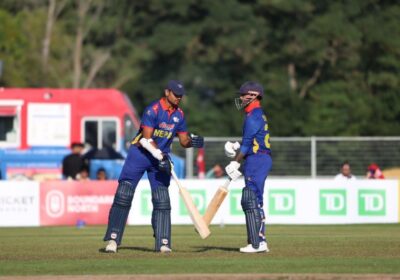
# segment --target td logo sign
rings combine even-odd
[[[320,190],[320,215],[342,215],[340,216],[346,215],[347,210],[346,197],[346,190],[332,189],[328,190]]]
[[[386,194],[385,190],[360,189],[358,192],[358,214],[361,216],[384,216],[386,213]]]
[[[206,194],[205,190],[190,190],[189,192],[192,198],[195,205],[199,211],[202,216],[205,212],[206,204]],[[180,196],[179,210],[179,214],[183,216],[185,216],[189,215],[188,211],[182,198]]]
[[[244,215],[244,213],[241,206],[241,203],[242,189],[234,189],[230,191],[230,200],[229,198],[230,204],[230,214],[236,216],[240,216]]]
[[[152,204],[151,197],[152,199],[151,192],[152,191],[145,189],[147,190],[142,190],[141,195],[141,206],[140,211],[143,216],[151,216],[153,207],[152,208]]]
[[[276,190],[271,190],[269,191],[268,202],[269,215],[295,215],[295,206],[296,208],[295,201],[295,190],[291,189],[274,189]]]

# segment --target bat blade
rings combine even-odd
[[[208,226],[217,212],[224,200],[228,193],[228,187],[230,183],[231,179],[228,179],[224,184],[224,185],[219,187],[214,196],[210,202],[208,206],[205,214],[203,217],[204,220],[207,225]]]
[[[173,178],[177,184],[179,189],[179,192],[183,200],[188,211],[192,221],[197,231],[202,239],[204,239],[208,237],[211,233],[207,225],[204,221],[193,201],[188,190],[181,184],[174,171],[173,169],[171,174]]]
[[[196,230],[199,234],[202,239],[204,239],[208,237],[211,233],[207,225],[200,214],[192,199],[188,190],[184,187],[180,187],[179,190],[182,198],[189,213]]]
[[[219,188],[210,202],[207,208],[206,212],[203,217],[204,221],[205,221],[206,225],[210,225],[211,222],[218,210],[228,193],[227,189],[223,187],[219,187]]]

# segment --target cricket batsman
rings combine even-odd
[[[146,171],[151,187],[153,209],[151,222],[155,240],[155,251],[163,253],[171,252],[171,208],[168,188],[170,184],[172,166],[168,155],[173,139],[177,134],[181,146],[186,148],[193,147],[199,148],[203,147],[204,141],[203,137],[188,133],[186,122],[183,111],[178,107],[185,92],[183,85],[180,81],[170,80],[166,87],[162,98],[153,102],[145,109],[142,117],[140,129],[132,142],[118,181],[118,185],[112,206],[109,213],[108,226],[103,240],[108,242],[105,252],[116,253],[121,242],[137,184]]]
[[[227,174],[233,180],[237,180],[242,174],[239,170],[243,159],[243,173],[245,181],[245,186],[242,191],[241,205],[245,214],[247,234],[247,246],[240,248],[240,252],[247,253],[269,252],[265,235],[265,215],[263,209],[263,198],[265,181],[270,171],[272,166],[270,138],[267,118],[261,107],[260,103],[263,97],[264,93],[263,87],[257,82],[249,81],[243,84],[239,90],[240,97],[235,99],[235,103],[238,110],[244,110],[245,116],[243,128],[241,145],[237,142],[233,143],[228,141],[225,145],[225,152],[227,156],[234,159],[225,168]]]

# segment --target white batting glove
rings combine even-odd
[[[225,144],[224,149],[225,147],[225,153],[227,157],[234,158],[236,155],[236,149],[237,151],[240,147],[240,146],[239,142],[235,142],[235,143],[228,141]]]
[[[225,170],[227,174],[231,179],[233,181],[237,180],[242,174],[238,169],[240,168],[240,163],[236,161],[231,161],[225,168]]]
[[[160,162],[163,158],[163,154],[161,150],[160,149],[156,149],[152,152],[150,153],[152,154],[154,158],[158,159]]]
[[[157,148],[156,148],[150,143],[154,141],[151,139],[141,138],[139,142],[142,146],[144,148],[151,153],[153,157],[161,161],[163,158],[163,154],[161,150]]]

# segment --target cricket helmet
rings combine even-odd
[[[258,93],[260,97],[264,95],[264,90],[261,84],[258,83],[253,81],[248,81],[241,85],[238,93],[242,95],[244,94],[253,93]]]
[[[241,86],[238,92],[241,96],[242,97],[236,98],[235,99],[235,104],[238,110],[245,108],[248,105],[252,102],[257,99],[261,99],[262,98],[264,94],[264,90],[261,84],[258,83],[253,81],[247,81]],[[243,95],[247,95],[248,94],[253,94],[253,96],[249,98],[250,97],[243,97]]]

